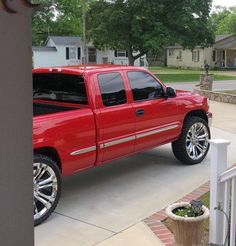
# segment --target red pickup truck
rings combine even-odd
[[[33,136],[34,158],[33,170],[34,180],[34,217],[35,225],[39,224],[49,217],[57,205],[61,191],[61,177],[71,175],[82,170],[101,165],[107,162],[168,143],[172,143],[173,152],[177,159],[186,164],[197,164],[205,158],[209,148],[208,140],[210,136],[209,124],[212,116],[208,111],[207,99],[199,95],[184,91],[176,91],[170,87],[166,87],[163,83],[144,68],[124,66],[108,66],[72,67],[58,67],[33,69],[33,89],[34,100],[33,109],[34,113],[33,124]]]

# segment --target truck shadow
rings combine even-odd
[[[64,187],[69,187],[73,189],[74,183],[89,186],[94,184],[105,183],[109,183],[109,181],[118,178],[130,176],[134,175],[144,175],[150,172],[150,168],[153,173],[153,175],[163,169],[165,169],[165,166],[174,167],[183,165],[177,160],[176,160],[169,147],[169,146],[164,148],[162,147],[157,148],[143,152],[118,160],[112,161],[102,165],[94,167],[84,171],[79,172],[72,176],[64,178],[63,183]],[[78,190],[78,186],[75,186],[76,190]]]
[[[108,189],[106,187],[116,186],[117,187],[121,186],[129,189],[138,182],[142,180],[148,184],[150,180],[154,180],[161,177],[168,180],[171,173],[176,172],[176,173],[193,168],[194,166],[185,165],[178,161],[174,156],[171,150],[170,145],[167,145],[157,148],[133,155],[123,159],[110,162],[100,166],[98,166],[76,174],[63,180],[63,199],[67,197],[74,193],[84,192],[88,192],[96,187],[100,187],[99,191]]]

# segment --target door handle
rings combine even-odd
[[[144,109],[140,109],[136,110],[136,116],[140,116],[144,115]]]

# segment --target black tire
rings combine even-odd
[[[172,143],[172,150],[176,158],[181,162],[188,165],[197,164],[201,162],[206,156],[208,152],[209,148],[208,138],[209,140],[210,138],[210,130],[208,125],[206,121],[200,117],[194,116],[190,117],[188,117],[185,119],[183,127],[179,139],[173,142]],[[197,135],[197,131],[195,131],[196,135],[192,138],[191,137],[192,134],[191,129],[196,129],[197,126],[199,126],[199,135],[206,131],[206,139],[203,141],[199,141]],[[202,126],[202,133],[200,130]],[[199,138],[201,139],[200,137],[204,135],[200,135]],[[201,145],[202,149],[199,147]],[[199,154],[198,158],[196,156]]]
[[[34,187],[34,224],[35,226],[40,224],[48,218],[55,209],[57,205],[60,198],[61,192],[61,174],[59,169],[55,161],[46,156],[37,154],[34,157],[33,171]]]

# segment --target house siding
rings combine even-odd
[[[33,51],[33,63],[34,68],[42,67],[55,66],[60,66],[75,65],[79,65],[81,64],[81,60],[75,59],[71,60],[67,60],[66,57],[66,47],[61,45],[57,45],[57,51]],[[78,46],[66,46],[69,47],[75,47],[77,50]]]
[[[230,67],[236,66],[236,51],[234,50],[227,50],[226,56],[227,58],[227,63],[226,65]],[[236,50],[236,45],[235,48]]]
[[[80,65],[82,64],[84,55],[81,40],[77,36],[77,41],[72,43],[73,45],[62,44],[63,40],[67,40],[67,44],[70,37],[62,37],[60,40],[60,36],[53,40],[49,37],[47,41],[46,46],[42,47],[33,48],[33,64],[34,68],[42,67],[55,66],[61,66]],[[128,65],[129,63],[127,57],[115,57],[115,51],[111,50],[100,50],[96,49],[96,59],[95,64],[102,64],[106,63],[111,64]],[[74,47],[77,51],[80,47],[80,59],[67,59],[66,54],[66,47]],[[147,66],[146,55],[141,58],[136,59],[134,66]],[[45,47],[53,47],[56,49],[54,50],[46,50]],[[93,44],[88,42],[88,48],[94,48]],[[136,52],[134,55],[138,54]],[[75,39],[75,37],[72,38]],[[95,59],[90,59],[93,60]],[[77,57],[78,58],[78,54]]]
[[[200,58],[197,62],[192,61],[192,51],[188,49],[183,49],[180,45],[176,44],[173,46],[167,47],[167,67],[174,67],[197,68],[203,68],[206,63],[212,67],[219,68],[227,68],[232,69],[230,68],[236,69],[236,34],[231,34],[229,35],[217,35],[213,47],[203,48],[197,47],[193,50],[199,50],[200,54]],[[182,54],[182,59],[177,59],[181,50]],[[213,52],[215,52],[214,58],[213,62]]]
[[[207,62],[210,65],[212,65],[212,53],[213,49],[211,48],[195,48],[193,51],[199,52],[199,61],[193,61],[192,56],[192,51],[188,49],[176,48],[168,48],[167,51],[167,66],[170,67],[174,67],[193,68],[204,68],[204,66]],[[180,54],[180,51],[182,55],[181,59],[179,58]],[[171,56],[170,54],[171,52]]]
[[[104,59],[108,58],[107,59],[109,64],[124,65],[128,65],[129,63],[128,58],[126,57],[115,57],[115,51],[111,50],[107,50],[103,51],[97,50],[97,64],[103,64]],[[134,65],[137,66],[141,66],[140,58],[138,59],[136,59]],[[144,62],[144,66],[146,67],[147,65],[146,56],[143,56]],[[137,54],[136,52],[135,55]]]

